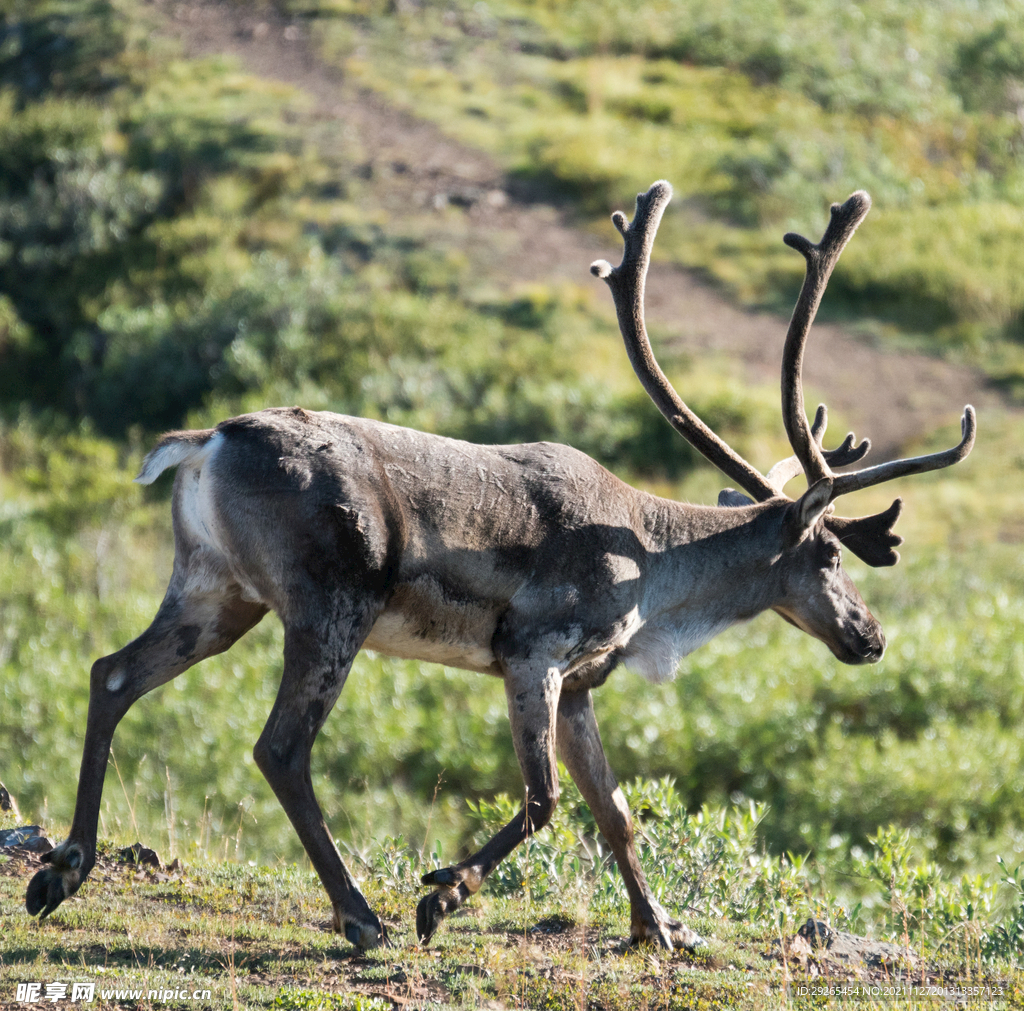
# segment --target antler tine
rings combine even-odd
[[[879,484],[903,476],[920,473],[952,466],[967,457],[973,448],[977,426],[975,410],[972,405],[966,405],[961,421],[962,439],[958,445],[949,449],[922,456],[892,461],[849,473],[836,476],[833,485],[832,498]]]
[[[821,450],[826,463],[830,468],[846,466],[858,462],[867,454],[871,447],[870,440],[866,439],[854,447],[855,437],[851,431],[845,438],[840,446],[832,450]],[[777,462],[768,472],[766,478],[781,494],[786,483],[801,473],[803,468],[798,458],[794,455]],[[820,449],[827,426],[827,407],[822,403],[818,408],[811,429],[811,435]]]
[[[672,196],[672,186],[663,179],[653,184],[646,193],[638,194],[633,222],[627,225],[625,215],[618,211],[611,218],[624,239],[624,253],[620,265],[614,268],[605,260],[595,261],[590,268],[592,274],[605,280],[612,292],[620,328],[631,364],[645,390],[675,430],[708,460],[758,501],[765,501],[780,494],[771,483],[713,432],[688,408],[668,381],[654,357],[645,325],[644,312],[645,281],[655,235],[663,213]]]
[[[832,204],[830,223],[821,241],[816,245],[796,233],[786,233],[783,242],[802,253],[807,264],[804,282],[788,329],[783,355],[781,384],[783,419],[791,445],[804,470],[809,485],[833,475],[819,445],[812,436],[805,414],[802,385],[802,361],[808,335],[829,278],[841,252],[870,208],[871,200],[865,191],[856,191],[842,205]]]
[[[854,446],[855,438],[854,433],[850,432],[839,446],[832,450],[823,450],[823,455],[830,468],[846,466],[858,462],[865,457],[872,447],[869,439],[865,438],[858,444]]]

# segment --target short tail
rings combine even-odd
[[[200,467],[219,442],[218,434],[215,429],[206,430],[170,432],[162,436],[156,447],[147,454],[135,482],[146,485],[151,484],[165,470],[186,463]]]

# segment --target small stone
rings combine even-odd
[[[151,866],[157,869],[161,869],[161,863],[155,851],[138,842],[119,851],[119,861],[123,863]]]
[[[812,947],[828,947],[834,933],[833,929],[825,921],[809,918],[799,930],[798,935],[808,941]]]

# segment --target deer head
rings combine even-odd
[[[859,462],[871,449],[868,439],[857,444],[852,432],[836,450],[824,450],[821,443],[827,427],[827,409],[821,404],[811,425],[805,414],[802,384],[802,363],[808,335],[830,275],[843,249],[870,208],[870,199],[864,191],[855,192],[843,205],[832,205],[828,228],[818,245],[791,232],[783,240],[806,258],[806,274],[788,330],[782,358],[782,417],[794,455],[776,464],[764,476],[709,429],[687,406],[668,381],[654,357],[644,320],[644,289],[655,233],[672,194],[671,184],[661,180],[637,198],[633,223],[618,211],[611,218],[624,239],[624,257],[616,269],[603,259],[591,265],[591,272],[609,284],[629,359],[643,386],[668,422],[699,452],[748,494],[727,489],[718,497],[721,507],[776,501],[782,507],[782,551],[787,558],[782,596],[772,607],[788,621],[826,643],[839,660],[849,663],[876,662],[885,650],[884,634],[841,565],[841,544],[872,566],[894,565],[900,558],[895,549],[903,540],[892,531],[903,505],[898,497],[885,512],[851,519],[834,515],[834,502],[839,496],[902,476],[950,466],[967,457],[973,446],[976,429],[975,409],[967,405],[961,421],[962,439],[956,447],[937,453],[893,461],[851,472],[837,473],[834,469]],[[803,472],[809,489],[795,502],[782,491],[788,481]]]

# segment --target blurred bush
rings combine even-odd
[[[342,154],[326,159],[302,138],[300,95],[243,76],[219,61],[181,62],[153,48],[133,3],[50,0],[45,5],[0,5],[11,62],[0,99],[0,407],[10,418],[22,407],[91,422],[97,433],[116,437],[182,425],[191,411],[215,419],[237,411],[295,401],[492,443],[550,438],[571,442],[613,466],[675,477],[694,462],[643,396],[587,372],[585,346],[617,337],[591,314],[577,292],[542,287],[500,300],[481,300],[463,254],[379,224],[360,200],[357,167]],[[731,395],[728,411],[709,404],[713,418],[743,439],[764,414],[755,400]]]

